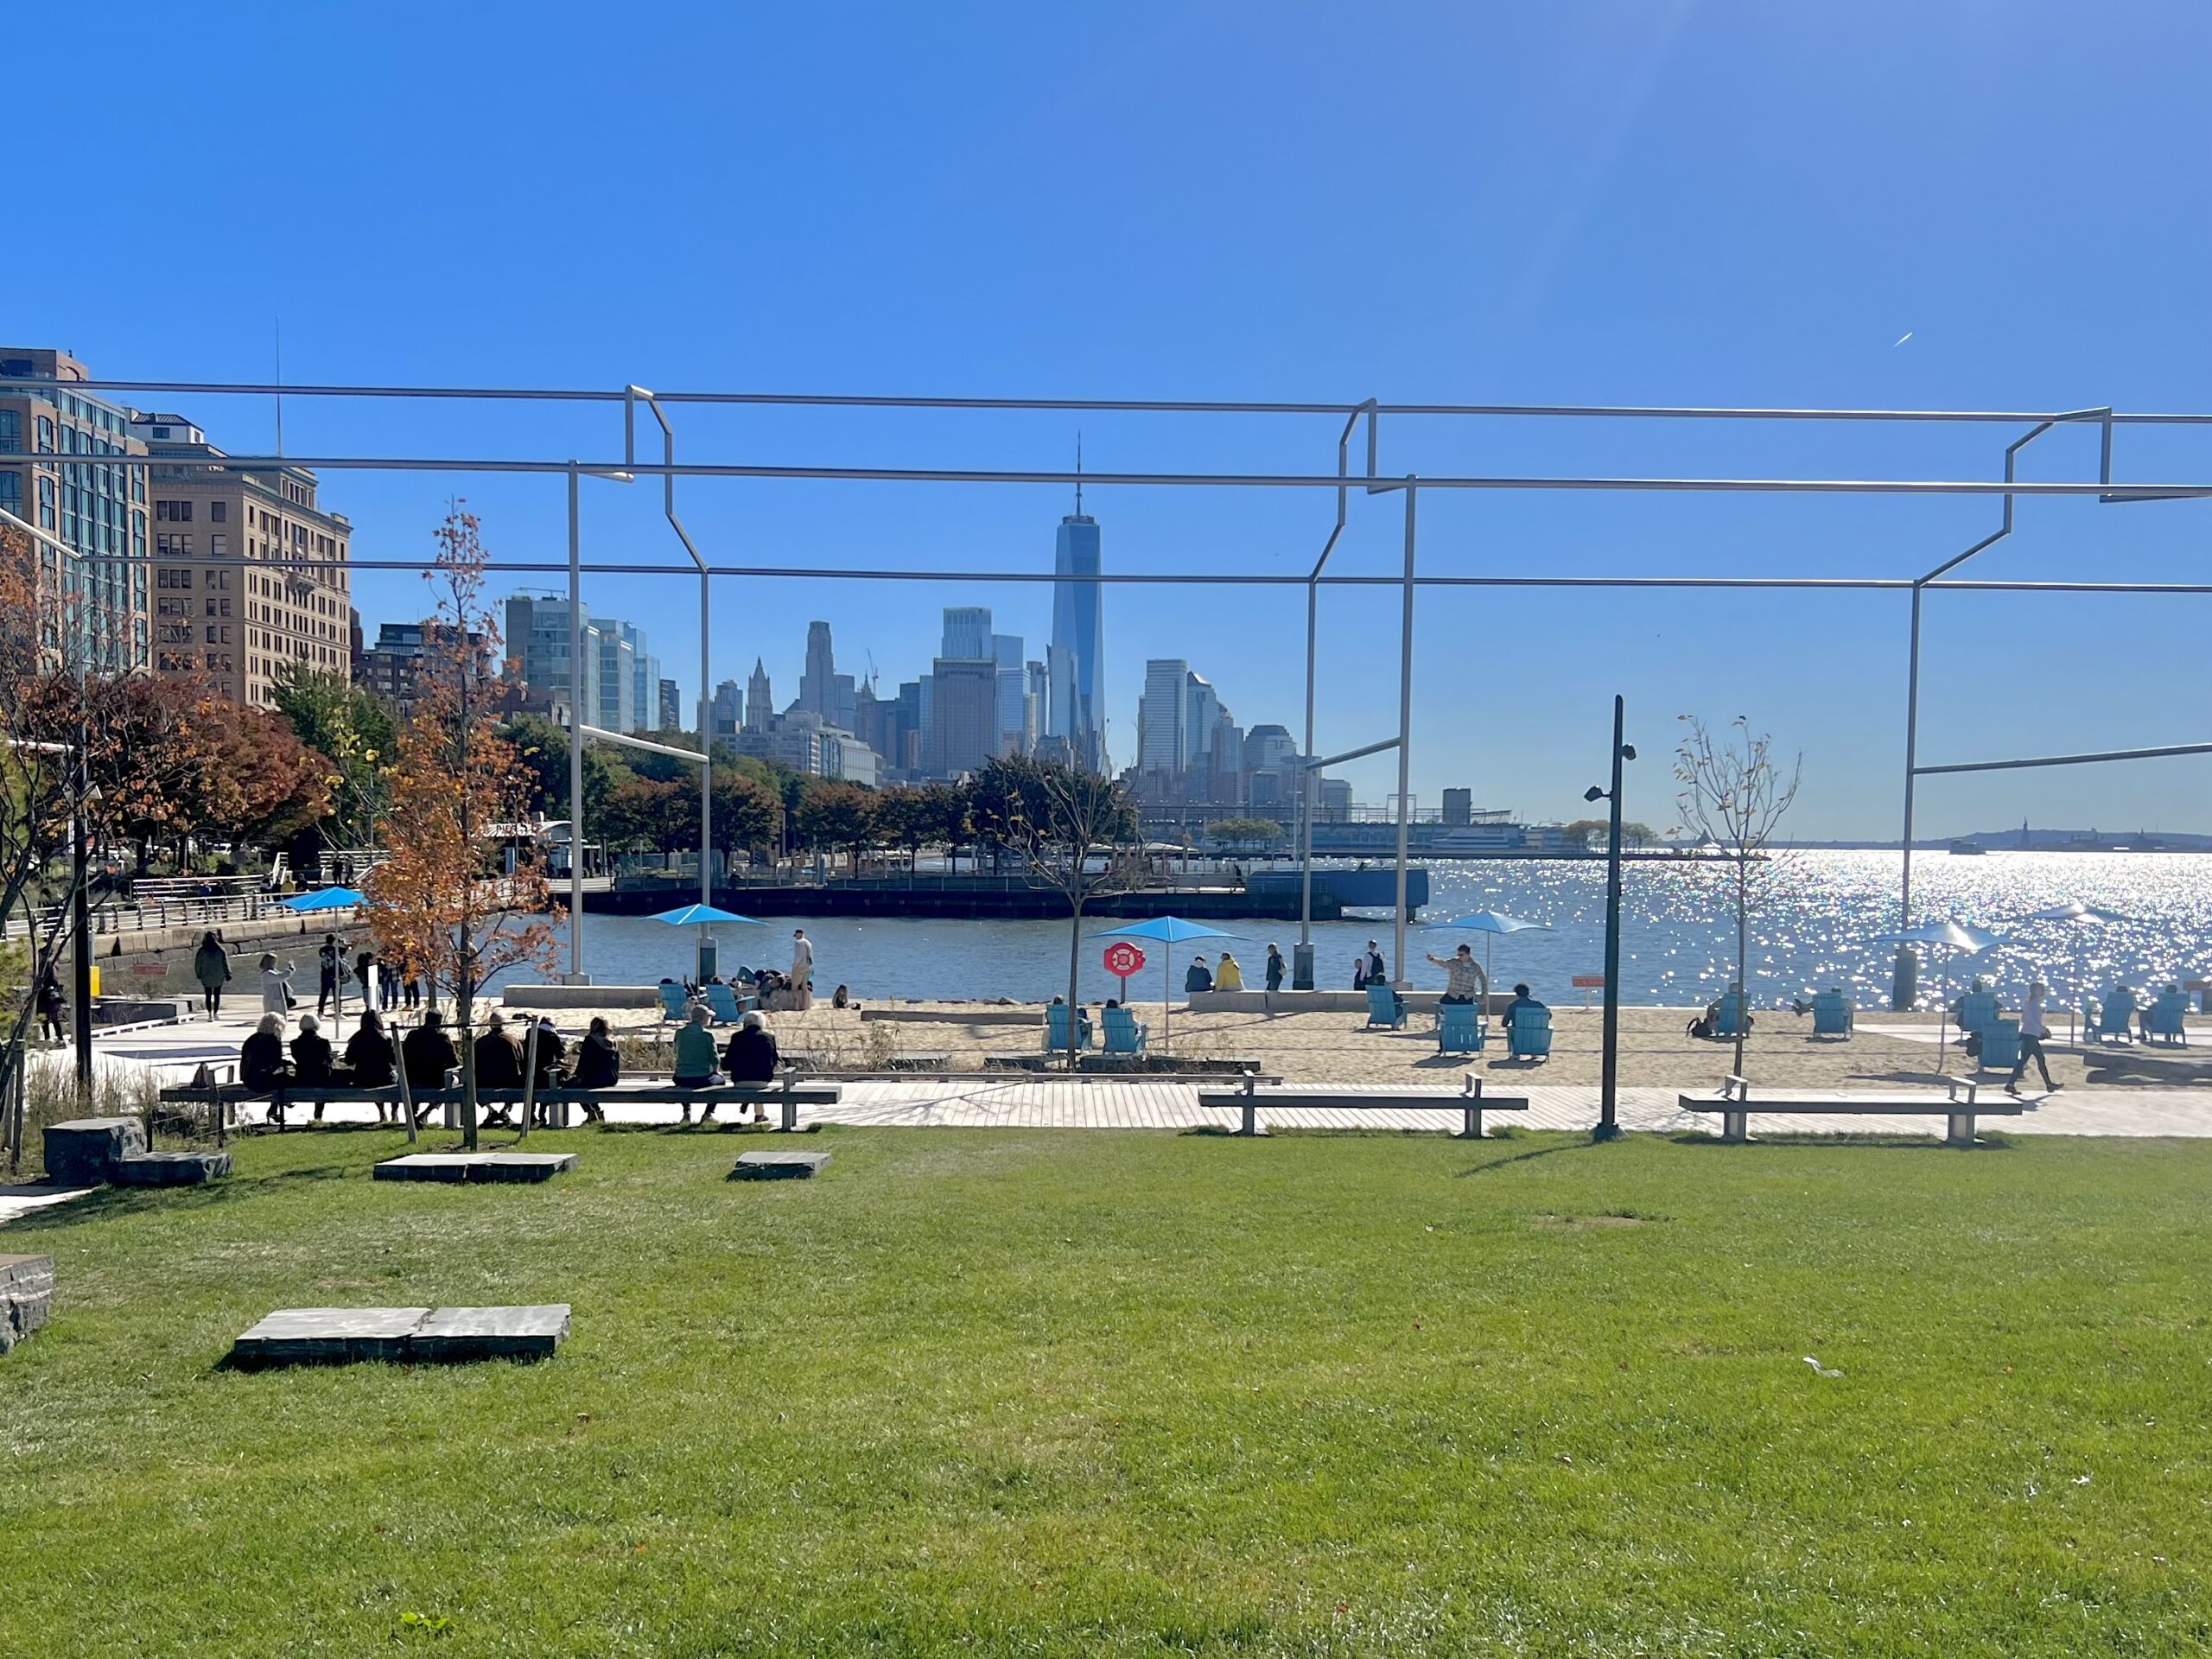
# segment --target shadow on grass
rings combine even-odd
[[[302,1181],[370,1179],[370,1170],[365,1166],[333,1164],[249,1176],[234,1175],[198,1185],[161,1187],[105,1186],[73,1201],[29,1212],[11,1224],[10,1233],[56,1230],[159,1210],[168,1211],[210,1209],[286,1190]]]
[[[1512,1166],[1571,1152],[1588,1152],[1595,1149],[1599,1144],[1586,1138],[1579,1137],[1514,1152],[1473,1165],[1459,1172],[1456,1178],[1464,1179],[1504,1168]]]
[[[1980,1135],[1971,1147],[1957,1147],[1938,1135],[1848,1132],[1786,1132],[1768,1135],[1757,1135],[1740,1142],[1729,1141],[1716,1135],[1685,1130],[1668,1134],[1665,1138],[1677,1146],[1735,1150],[1744,1147],[1807,1150],[1846,1148],[1933,1153],[2010,1152],[2018,1149],[2016,1141],[2000,1135]]]

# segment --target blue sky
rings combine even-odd
[[[121,6],[10,20],[14,54],[74,86],[67,116],[17,158],[43,167],[0,274],[0,335],[72,348],[100,372],[156,378],[262,379],[278,317],[293,380],[1225,398],[2018,408],[2212,406],[2212,155],[2201,116],[2212,14],[2201,5],[1939,0],[1832,8],[1638,1],[1617,4],[1050,7]],[[1619,690],[1641,745],[1631,815],[1672,823],[1665,758],[1680,713],[1746,716],[1805,757],[1800,835],[1896,833],[1906,604],[1902,595],[1600,594],[1470,589],[1424,594],[1416,642],[1415,791],[1457,784],[1531,817],[1576,816]],[[2206,599],[1931,596],[1922,753],[1930,761],[2204,740]],[[1422,566],[1439,572],[1914,574],[1994,528],[1993,500],[1485,493],[1421,498]],[[2013,429],[1386,422],[1382,466],[1403,472],[1994,476]],[[787,567],[1046,568],[1065,493],[953,486],[689,483],[681,511],[717,561]],[[1107,618],[1113,748],[1131,756],[1144,658],[1187,656],[1243,721],[1298,723],[1304,610],[1296,589],[1115,589]],[[807,620],[830,620],[844,664],[908,678],[926,667],[943,604],[991,602],[1001,629],[1043,640],[1048,590],[776,580],[717,588],[715,678],[766,658],[783,696],[795,691]],[[685,454],[830,463],[1052,467],[1072,455],[1072,416],[683,410]],[[1309,566],[1333,516],[1325,495],[1095,490],[1109,569],[1280,572]],[[2191,760],[1928,782],[1921,823],[1937,833],[2013,821],[2212,830],[2212,763]],[[2031,501],[1976,575],[2204,580],[2212,505]],[[605,455],[620,423],[585,410],[289,402],[290,451]],[[499,555],[559,557],[565,535],[557,481],[347,475],[326,480],[364,556],[425,552],[446,492],[466,492]],[[1332,420],[1084,417],[1096,468],[1327,470]],[[1337,590],[1323,624],[1322,747],[1372,741],[1395,725],[1398,612],[1388,591]],[[586,598],[645,627],[691,695],[696,592],[677,579],[599,577]],[[591,485],[585,511],[593,557],[679,558],[651,487]],[[2123,433],[2122,477],[2212,479],[2212,434]],[[1401,504],[1360,498],[1336,563],[1349,575],[1397,568]],[[268,401],[197,399],[187,411],[234,451],[270,442]],[[2090,476],[2094,437],[2058,431],[2029,452],[2027,477]],[[420,610],[412,577],[364,573],[357,594],[368,625]],[[1351,772],[1363,798],[1392,786],[1386,760]]]

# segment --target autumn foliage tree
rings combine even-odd
[[[492,684],[499,654],[496,616],[484,593],[487,564],[478,520],[457,502],[436,532],[437,555],[425,577],[435,594],[435,628],[425,628],[426,648],[442,654],[425,666],[415,715],[395,735],[385,830],[385,858],[368,877],[371,931],[383,958],[404,974],[452,987],[462,1061],[463,1128],[468,1147],[478,1143],[477,1085],[470,1034],[477,995],[495,975],[525,965],[550,974],[557,961],[555,925],[561,918],[540,863],[523,859],[508,870],[504,833],[528,818],[535,779],[515,744],[502,734]]]

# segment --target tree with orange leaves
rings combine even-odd
[[[478,1145],[477,1091],[471,1028],[477,995],[499,972],[525,964],[550,974],[557,960],[555,925],[560,918],[541,864],[525,860],[506,868],[508,831],[527,819],[533,779],[524,759],[499,730],[495,680],[499,640],[493,608],[484,594],[487,563],[477,518],[456,502],[436,533],[438,553],[425,577],[436,594],[434,626],[424,629],[426,661],[414,717],[396,734],[384,836],[386,857],[368,876],[369,925],[383,960],[410,976],[453,987],[462,1065],[463,1127],[467,1147]]]

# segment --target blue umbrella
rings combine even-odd
[[[1160,942],[1168,948],[1162,951],[1163,984],[1163,1052],[1170,1046],[1172,1022],[1172,947],[1175,944],[1206,938],[1239,938],[1243,937],[1175,917],[1166,915],[1123,927],[1106,931],[1103,936],[1141,938]]]
[[[1530,929],[1548,929],[1550,925],[1491,911],[1481,911],[1455,918],[1442,925],[1446,929],[1454,931],[1478,931],[1492,936],[1510,933]],[[1486,938],[1484,977],[1486,990],[1491,983],[1491,940]]]
[[[366,902],[364,894],[353,888],[344,887],[327,887],[307,893],[296,894],[281,901],[283,907],[298,914],[359,906]]]
[[[695,970],[702,980],[705,979],[703,950],[705,926],[718,923],[761,925],[758,919],[728,912],[706,904],[695,903],[653,915],[648,918],[671,925],[696,925],[702,928],[702,933],[695,952]]]

